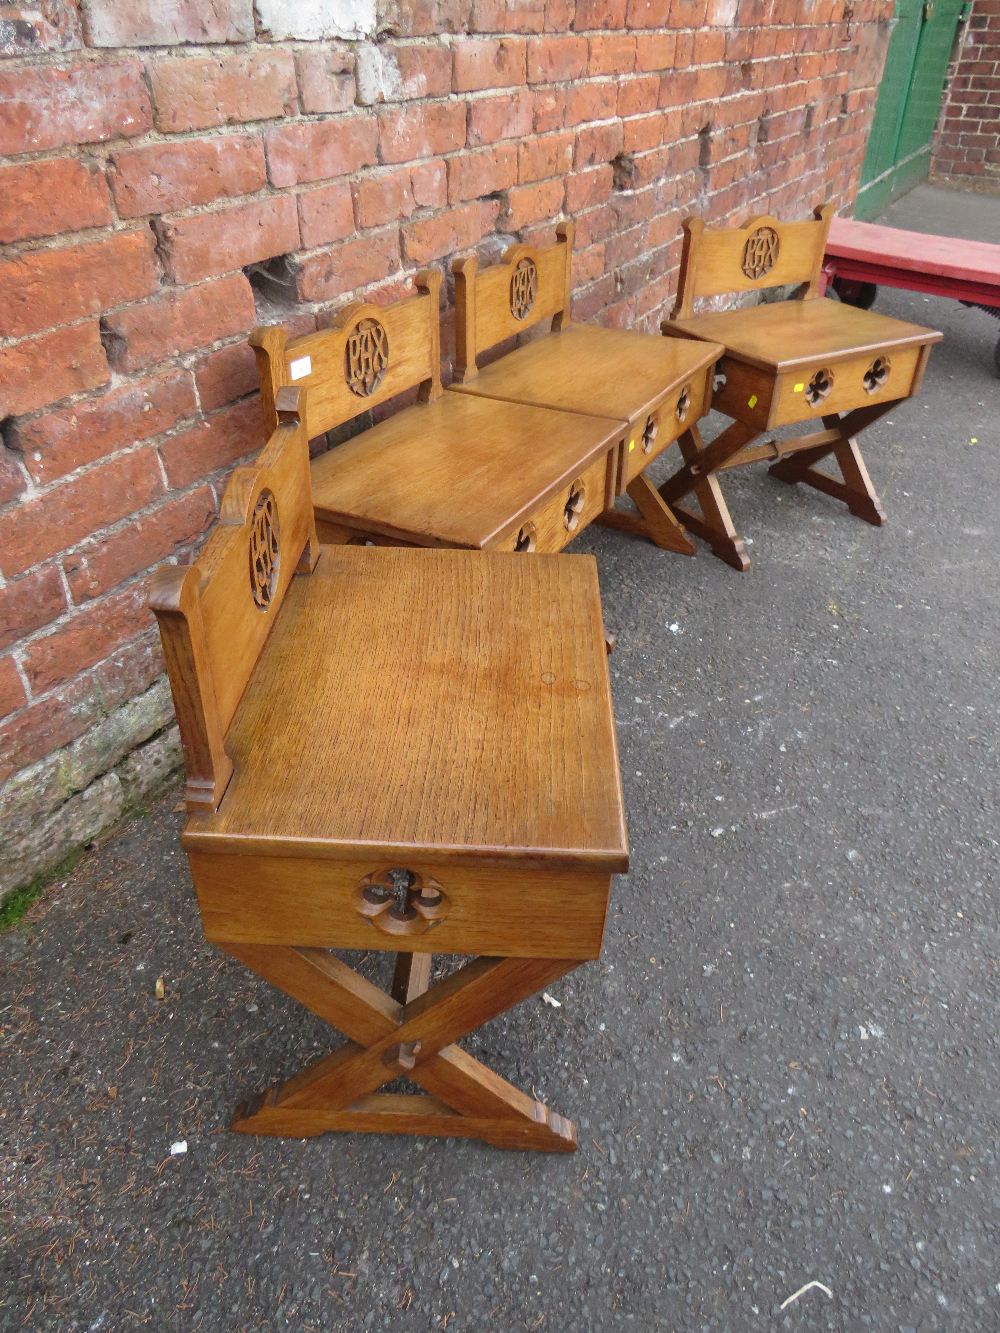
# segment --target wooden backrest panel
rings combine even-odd
[[[440,272],[429,270],[416,274],[414,281],[420,294],[383,306],[355,302],[341,311],[330,328],[289,340],[285,331],[278,326],[255,329],[250,338],[257,361],[266,431],[273,430],[277,420],[273,401],[279,388],[289,385],[307,390],[307,438],[312,439],[418,384],[422,401],[431,401],[440,395]]]
[[[229,481],[220,509],[220,519],[195,563],[185,567],[169,566],[157,571],[151,584],[150,607],[157,616],[185,754],[187,773],[186,799],[190,809],[217,808],[233,769],[223,746],[226,734],[295,573],[314,568],[318,554],[310,479],[308,440],[304,426],[304,393],[287,387],[278,391],[275,406],[278,424],[255,464],[236,468]]]
[[[500,343],[549,319],[554,330],[567,326],[570,320],[572,253],[574,225],[564,221],[557,228],[557,241],[549,247],[512,246],[500,262],[480,271],[476,257],[456,261],[453,266],[456,282],[456,381],[467,382],[478,374],[478,357]]]
[[[833,208],[830,204],[816,209],[812,220],[785,223],[769,216],[755,217],[741,228],[709,228],[701,218],[686,219],[677,303],[672,318],[689,318],[693,313],[694,301],[700,297],[766,289],[791,284],[805,285],[804,297],[819,296],[819,276]]]

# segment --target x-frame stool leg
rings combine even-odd
[[[673,512],[664,502],[655,487],[644,474],[639,473],[627,486],[625,491],[640,513],[636,514],[612,509],[605,511],[596,521],[601,525],[646,538],[661,549],[692,556],[696,553],[696,548]]]
[[[857,435],[895,406],[894,401],[860,408],[841,416],[837,414],[825,415],[822,419],[828,437],[824,442],[791,454],[772,465],[769,471],[774,477],[789,484],[804,483],[844,502],[854,515],[876,526],[884,525],[887,517],[870,478],[857,441]],[[843,481],[815,469],[815,463],[832,454],[840,469]]]
[[[740,572],[746,572],[750,563],[744,543],[738,535],[716,473],[727,461],[740,452],[757,433],[753,428],[735,420],[710,445],[705,445],[696,424],[678,438],[678,442],[684,463],[680,469],[659,488],[659,495],[683,526],[710,545],[715,554]],[[701,508],[700,515],[680,505],[679,500],[691,493]]]
[[[325,950],[276,946],[224,944],[227,952],[339,1030],[349,1039],[346,1044],[238,1110],[232,1128],[241,1132],[303,1137],[335,1130],[474,1137],[499,1147],[559,1151],[575,1151],[576,1137],[573,1124],[504,1080],[455,1044],[460,1038],[579,965],[579,960],[523,958],[477,958],[402,1005]],[[378,1087],[402,1075],[420,1085],[429,1096],[376,1094]],[[407,970],[407,992],[413,982],[413,963]]]

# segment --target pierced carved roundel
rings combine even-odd
[[[582,479],[577,479],[570,487],[564,507],[564,524],[567,530],[572,532],[579,526],[580,516],[584,508],[586,497],[586,487]]]
[[[357,911],[381,932],[392,935],[416,935],[432,929],[447,913],[447,896],[438,882],[433,878],[403,867],[393,867],[374,872],[364,877],[357,886]]]
[[[742,259],[742,270],[746,276],[752,280],[758,280],[770,272],[778,258],[780,243],[778,233],[771,227],[759,227],[749,234],[744,247]]]
[[[512,315],[518,320],[524,320],[530,312],[536,300],[538,288],[538,272],[534,261],[526,257],[518,261],[511,276],[510,287],[510,306]]]
[[[888,380],[891,368],[890,359],[886,356],[879,356],[874,359],[865,372],[863,378],[863,385],[866,392],[870,394],[877,392]]]
[[[806,386],[805,397],[810,406],[815,406],[828,397],[833,387],[834,377],[833,371],[825,367],[816,371],[812,376]]]
[[[251,590],[254,602],[262,610],[267,610],[272,601],[277,583],[279,559],[279,525],[276,501],[272,491],[264,489],[259,495],[251,522],[249,549],[249,566]]]
[[[377,319],[367,318],[360,321],[350,333],[345,344],[345,375],[348,386],[355,395],[361,397],[370,396],[381,382],[388,366],[389,354],[387,332]]]

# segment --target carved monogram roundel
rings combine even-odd
[[[249,567],[251,591],[255,604],[262,610],[267,610],[273,598],[277,582],[279,559],[279,525],[276,501],[272,491],[265,489],[259,495],[251,521],[249,547]]]
[[[348,386],[355,395],[362,397],[371,395],[380,383],[388,366],[389,356],[388,340],[386,330],[378,320],[371,318],[361,320],[349,334],[345,346],[345,375]]]
[[[745,275],[752,280],[756,280],[766,275],[773,267],[778,257],[780,243],[778,233],[771,227],[759,227],[750,234],[745,243],[742,260],[742,269]]]
[[[511,312],[515,319],[522,320],[526,318],[535,303],[538,287],[538,272],[534,261],[526,257],[518,261],[511,276],[510,287],[510,304]]]

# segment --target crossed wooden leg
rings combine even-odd
[[[237,1110],[232,1127],[239,1132],[306,1137],[334,1130],[476,1137],[498,1147],[568,1152],[577,1148],[574,1124],[511,1085],[453,1043],[579,965],[579,959],[478,958],[429,988],[430,955],[399,956],[390,996],[322,949],[225,944],[227,952],[346,1035],[348,1043]],[[375,1094],[380,1086],[402,1075],[431,1095]]]
[[[684,527],[709,544],[716,555],[738,571],[745,572],[750,564],[744,543],[737,533],[726,501],[715,473],[744,448],[757,433],[753,427],[735,421],[707,446],[696,424],[677,439],[685,463],[659,490],[659,495]],[[691,493],[700,507],[699,515],[677,502]]]
[[[884,403],[857,409],[843,416],[833,414],[822,417],[825,431],[798,441],[788,442],[800,447],[771,466],[769,473],[778,479],[790,484],[802,482],[846,503],[851,513],[876,526],[882,525],[886,520],[886,515],[872,483],[858,445],[856,436],[893,407],[895,403]],[[842,480],[816,469],[815,464],[831,454],[839,467]],[[787,443],[781,452],[789,451]]]
[[[639,512],[638,514],[609,509],[600,516],[597,522],[604,526],[646,538],[661,549],[694,556],[696,548],[671,510],[662,500],[658,491],[644,474],[639,474],[626,486],[626,494],[631,498]]]

